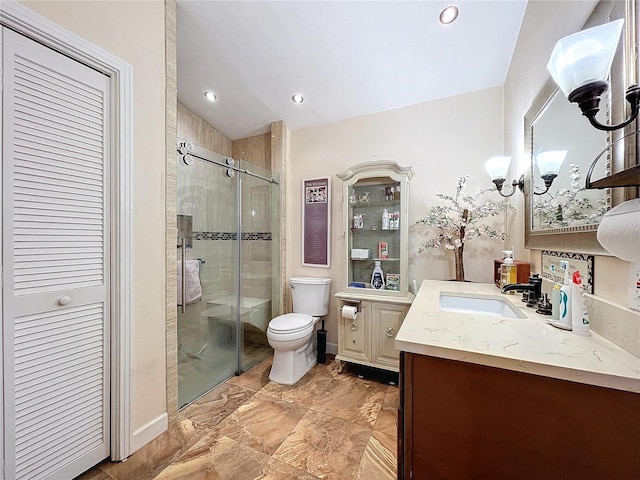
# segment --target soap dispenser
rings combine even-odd
[[[500,267],[500,287],[504,287],[505,285],[517,283],[517,267],[514,263],[512,251],[503,251],[503,262]],[[514,291],[509,293],[515,293]]]

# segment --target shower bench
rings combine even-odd
[[[266,333],[271,316],[271,300],[267,299],[250,297],[242,297],[240,308],[240,318],[244,327],[245,335],[250,335],[254,341],[257,335],[260,343],[266,343]],[[226,326],[229,330],[227,335],[229,339],[232,334],[232,330],[236,317],[235,313],[237,306],[237,297],[231,295],[227,295],[216,299],[207,301],[208,308],[201,313],[201,318],[212,323],[213,328],[216,324]]]

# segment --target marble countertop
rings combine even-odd
[[[569,331],[557,329],[546,322],[549,316],[540,315],[520,301],[521,295],[504,295],[492,284],[425,280],[422,285],[395,339],[395,346],[397,350],[472,363],[633,392],[640,393],[640,359],[624,350],[592,331],[590,337],[581,337]],[[527,317],[515,319],[478,314],[447,312],[439,308],[440,293],[467,294],[491,295],[502,298]]]

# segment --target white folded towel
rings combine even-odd
[[[189,304],[194,303],[200,300],[202,296],[202,289],[199,275],[200,261],[196,260],[186,260],[185,304]],[[177,261],[177,282],[178,304],[182,304],[182,261]]]

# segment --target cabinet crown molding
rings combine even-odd
[[[410,180],[414,177],[415,173],[412,167],[405,167],[401,166],[396,162],[392,160],[377,160],[375,161],[364,162],[350,167],[346,170],[336,175],[339,179],[345,181],[349,180],[356,175],[366,173],[370,176],[387,176],[391,173],[394,173],[398,175],[406,176],[407,180]]]

